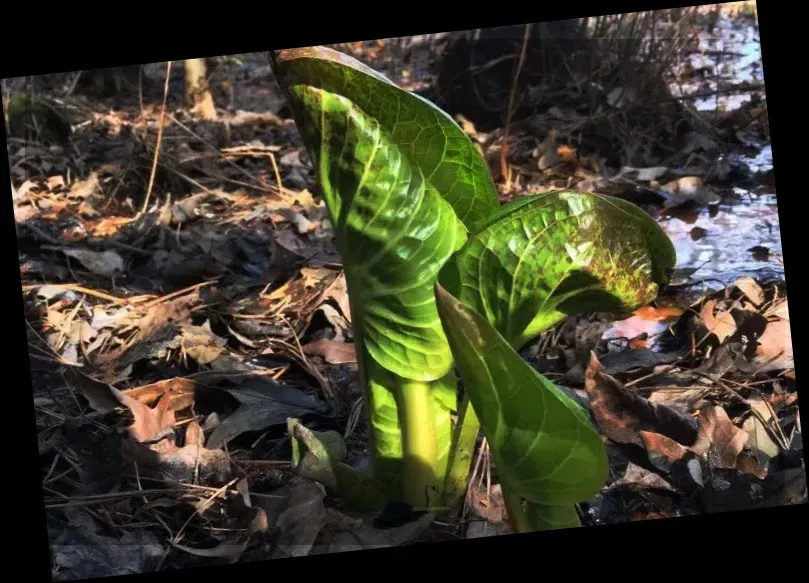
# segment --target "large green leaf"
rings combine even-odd
[[[629,312],[651,301],[666,284],[676,260],[673,244],[659,225],[639,207],[624,200],[587,192],[555,191],[514,200],[484,221],[459,252],[454,261],[447,264],[440,276],[441,283],[464,303],[483,315],[517,348],[569,315],[582,312]]]
[[[433,150],[434,140],[417,140],[420,119],[433,110],[427,106],[415,107],[402,91],[338,52],[325,49],[282,50],[277,56],[276,74],[288,94],[299,130],[310,154],[334,228],[336,241],[344,262],[355,327],[359,329],[365,349],[378,364],[404,378],[433,382],[449,371],[452,360],[435,309],[432,286],[441,267],[464,241],[466,233],[447,200],[426,176],[442,167],[441,149],[428,159],[430,166],[412,153]],[[391,131],[408,126],[410,131]]]
[[[412,165],[420,168],[426,182],[449,202],[460,220],[469,228],[490,215],[499,208],[497,192],[486,164],[469,138],[451,117],[424,98],[400,88],[384,76],[349,56],[325,47],[310,47],[280,51],[276,54],[277,70],[284,77],[283,83],[289,87],[302,86],[316,87],[325,92],[346,97],[361,114],[375,120],[387,136],[386,140],[396,145]]]
[[[528,501],[540,505],[553,507],[570,505],[589,499],[598,492],[606,480],[608,469],[605,445],[583,409],[523,360],[506,339],[481,315],[460,302],[438,284],[436,294],[440,315],[465,388],[488,442],[500,476],[506,487]]]

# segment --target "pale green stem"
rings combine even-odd
[[[580,527],[581,523],[576,508],[575,504],[552,506],[543,505],[535,503],[527,502],[525,505],[525,512],[528,519],[528,523],[532,531],[541,531]]]
[[[403,492],[406,502],[415,507],[435,507],[434,496],[438,493],[436,472],[437,448],[435,425],[434,400],[429,382],[402,380],[398,388],[398,410],[403,441]]]
[[[518,533],[535,532],[542,531],[577,527],[581,526],[574,504],[554,506],[544,505],[523,500],[517,493],[506,484],[501,483],[501,490],[511,518]]]
[[[374,376],[369,369],[373,362],[366,353],[363,338],[363,325],[361,319],[361,311],[357,309],[353,283],[347,267],[345,273],[354,339],[358,368],[358,380],[363,393],[367,424],[369,429],[369,448],[371,452],[373,475],[388,487],[389,485],[389,477],[385,468],[379,468],[382,461],[379,457],[379,446],[377,438],[375,417],[377,413],[377,405],[374,398],[374,391],[371,385]],[[342,241],[337,242],[342,246]]]
[[[453,434],[447,473],[444,481],[443,496],[444,506],[448,506],[451,512],[456,510],[466,491],[472,458],[480,427],[480,423],[467,395],[465,394],[458,410],[458,419]]]
[[[525,511],[521,497],[505,483],[500,483],[501,491],[510,517],[518,533],[530,532],[532,529],[529,523],[529,519]]]

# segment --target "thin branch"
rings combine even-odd
[[[523,42],[513,82],[510,93],[506,123],[500,156],[501,173],[503,177],[507,177],[507,163],[508,141],[514,109],[514,103],[520,74],[523,68],[532,26],[529,22],[525,27]]]
[[[171,71],[172,61],[168,61],[167,65],[163,99],[154,158],[149,183],[143,205],[141,210],[139,216],[144,214],[148,207],[155,178],[161,145],[165,118],[167,98]]]

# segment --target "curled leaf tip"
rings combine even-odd
[[[445,302],[452,297],[446,289],[437,282],[434,287],[436,298],[439,302]]]

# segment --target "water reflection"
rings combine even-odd
[[[743,162],[749,167],[752,172],[763,172],[773,168],[773,158],[771,145],[765,145],[757,155],[751,158],[747,157],[743,158]]]
[[[686,58],[687,66],[694,74],[688,79],[680,79],[671,85],[674,95],[693,95],[706,92],[710,95],[693,100],[695,107],[700,110],[734,110],[750,99],[750,92],[724,92],[727,84],[747,83],[758,86],[763,80],[763,72],[761,66],[761,49],[757,26],[751,23],[742,24],[733,19],[723,19],[718,21],[714,30],[710,32],[702,30],[699,34],[699,50]]]
[[[783,277],[783,266],[780,260],[782,251],[779,220],[776,197],[771,195],[752,196],[748,194],[741,202],[734,204],[724,204],[708,209],[681,212],[662,217],[658,220],[674,243],[677,253],[677,270],[700,268],[691,275],[691,279],[715,278],[730,281],[741,275],[772,277],[777,276]],[[761,248],[769,249],[769,254],[761,254]]]

